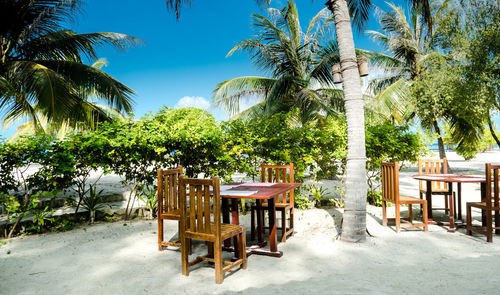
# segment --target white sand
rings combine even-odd
[[[104,223],[63,233],[54,233],[10,239],[6,245],[0,246],[0,294],[265,294],[499,294],[500,278],[500,235],[494,236],[494,243],[486,243],[484,235],[467,236],[462,228],[455,233],[448,233],[446,227],[430,226],[427,234],[419,229],[402,230],[398,235],[392,227],[382,227],[380,221],[381,209],[369,206],[368,210],[367,227],[372,236],[365,243],[357,244],[346,243],[335,239],[340,222],[341,211],[334,209],[296,210],[296,235],[279,245],[279,249],[285,253],[281,259],[254,255],[249,257],[247,270],[235,270],[225,277],[223,285],[216,285],[213,268],[203,263],[192,268],[189,278],[181,275],[180,254],[178,250],[157,251],[156,221],[144,221],[108,223]],[[484,161],[500,162],[500,152],[481,154],[478,160],[470,162],[463,162],[450,156],[452,168],[469,167],[477,174],[481,174]],[[418,191],[417,182],[410,178],[415,172],[411,170],[402,173],[401,190],[416,196]],[[479,199],[479,188],[469,184],[463,188],[465,201]],[[167,223],[167,236],[175,236],[176,223]],[[204,244],[199,243],[194,246],[194,256],[205,252]],[[244,225],[248,225],[249,215],[240,218]]]

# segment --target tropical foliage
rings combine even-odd
[[[131,112],[132,108],[131,96],[134,91],[98,68],[86,64],[85,60],[97,60],[96,47],[110,45],[121,50],[138,43],[138,39],[122,34],[108,32],[79,34],[64,28],[64,24],[69,21],[80,11],[82,1],[76,0],[16,0],[16,1],[0,1],[0,110],[4,116],[4,123],[27,118],[32,121],[37,129],[42,129],[41,121],[60,125],[94,127],[96,122],[108,118],[106,112],[88,101],[90,97],[96,97],[119,111]]]
[[[281,10],[269,8],[270,18],[256,14],[252,16],[254,29],[257,33],[253,39],[243,40],[230,51],[228,56],[238,51],[244,51],[248,53],[254,65],[268,75],[268,77],[239,77],[219,83],[214,91],[213,100],[215,105],[222,105],[231,114],[239,113],[241,101],[245,99],[256,99],[259,103],[240,115],[255,119],[282,112],[290,112],[299,108],[298,117],[301,123],[323,120],[327,115],[335,113],[342,109],[342,91],[333,88],[333,80],[331,72],[332,64],[339,61],[338,53],[335,43],[330,39],[333,22],[333,18],[327,8],[323,9],[309,22],[306,31],[302,30],[296,5],[293,1],[288,1],[287,6]]]

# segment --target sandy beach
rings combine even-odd
[[[233,271],[226,275],[222,285],[215,285],[214,268],[202,263],[192,268],[189,277],[181,276],[180,251],[176,249],[157,250],[157,221],[140,220],[129,222],[102,223],[90,226],[83,226],[71,231],[13,238],[0,247],[0,294],[423,294],[498,294],[500,278],[496,270],[500,269],[500,236],[495,234],[493,243],[487,243],[483,235],[466,236],[463,227],[450,234],[445,226],[429,225],[429,232],[423,232],[420,228],[406,229],[397,234],[393,227],[382,227],[381,222],[381,208],[368,206],[367,227],[370,234],[366,242],[354,244],[338,240],[342,210],[331,208],[296,211],[295,236],[280,244],[279,249],[285,254],[280,258],[253,255],[248,258],[248,269]],[[483,153],[471,161],[465,161],[452,153],[447,154],[454,173],[484,174],[484,162],[500,163],[499,151]],[[401,172],[401,194],[418,196],[418,182],[410,177],[418,172],[415,166]],[[463,213],[465,219],[465,202],[480,199],[479,184],[463,185]],[[204,243],[194,243],[193,256],[203,254],[206,250]],[[177,225],[174,221],[166,224],[168,237],[175,237]],[[240,217],[241,223],[249,228],[249,214]],[[436,196],[434,203],[439,207],[443,198]],[[435,218],[445,218],[442,213],[435,211]],[[479,212],[474,212],[475,220],[479,221]]]

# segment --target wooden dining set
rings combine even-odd
[[[467,234],[471,235],[475,232],[485,235],[488,243],[493,241],[493,233],[500,234],[500,210],[499,177],[500,165],[494,165],[486,162],[484,176],[453,174],[449,174],[447,168],[447,159],[419,159],[419,174],[411,176],[419,181],[419,198],[411,196],[400,196],[399,191],[399,167],[398,162],[382,162],[382,199],[383,225],[387,226],[388,221],[387,214],[387,203],[395,204],[395,217],[396,231],[400,232],[400,227],[423,227],[426,232],[429,224],[439,224],[448,226],[448,232],[454,232],[457,225],[465,225]],[[462,218],[462,183],[479,183],[481,188],[480,200],[466,203],[466,225]],[[433,210],[444,210],[448,215],[449,221],[439,223],[433,220]],[[413,204],[420,205],[422,212],[422,222],[417,223],[413,222],[413,212],[412,208]],[[472,226],[472,207],[481,210],[481,226]],[[433,207],[433,198],[436,195],[444,196],[444,208]],[[408,218],[401,218],[400,205],[408,205]],[[457,190],[453,190],[453,183],[456,183]]]
[[[261,182],[220,184],[220,179],[216,177],[209,179],[188,178],[183,175],[183,168],[179,166],[175,169],[159,169],[157,182],[158,192],[158,249],[163,250],[165,246],[181,247],[182,274],[188,276],[190,267],[202,261],[208,261],[214,265],[216,284],[222,283],[224,273],[239,266],[243,270],[247,264],[247,256],[254,254],[280,257],[284,254],[277,249],[278,242],[277,229],[281,232],[280,242],[285,242],[287,237],[294,234],[293,222],[294,200],[293,190],[302,184],[295,183],[293,176],[293,164],[285,165],[273,165],[261,164]],[[251,207],[251,241],[257,238],[256,245],[246,246],[246,230],[239,222],[239,204],[241,199],[252,199],[256,201]],[[171,220],[178,221],[178,240],[172,241],[165,240],[164,233],[164,220]],[[206,255],[197,257],[190,261],[188,256],[192,253],[191,240],[200,240],[205,242],[208,250]],[[265,211],[268,211],[268,218],[269,250],[265,240]],[[234,251],[234,257],[230,260],[223,260],[222,251]],[[281,228],[276,225],[276,211],[281,212]],[[289,217],[287,222],[287,212]]]

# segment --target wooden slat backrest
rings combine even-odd
[[[491,208],[500,208],[499,182],[500,165],[493,165],[489,163],[485,164],[486,168],[485,170],[486,172],[486,199],[487,205]]]
[[[286,165],[268,165],[263,163],[261,166],[261,182],[286,183],[294,183],[294,176],[293,163]],[[292,204],[294,200],[294,191],[292,188],[288,193],[284,193],[276,199],[277,203],[288,203]]]
[[[157,174],[158,178],[157,183],[158,205],[158,214],[167,213],[173,210],[179,209],[178,181],[183,172],[182,166],[179,166],[175,169],[167,169],[169,170],[159,169],[157,170]]]
[[[189,223],[185,222],[185,231],[193,234],[197,234],[205,239],[212,237],[213,238],[220,235],[221,225],[220,216],[221,212],[220,205],[220,181],[218,177],[210,179],[201,179],[189,178],[182,176],[179,181],[179,185],[181,209],[181,221],[186,221],[186,217],[189,216]],[[211,227],[211,223],[215,225],[215,231]],[[214,213],[211,215],[211,210]]]
[[[447,159],[445,158],[443,159],[419,159],[418,162],[419,175],[430,174],[447,174]],[[441,182],[433,181],[431,185],[432,185],[432,191],[443,190],[448,190],[448,184]],[[426,190],[426,182],[421,180],[420,179],[419,184],[420,190]]]
[[[399,173],[398,162],[390,163],[386,162],[382,162],[382,200],[390,202],[399,205]]]

